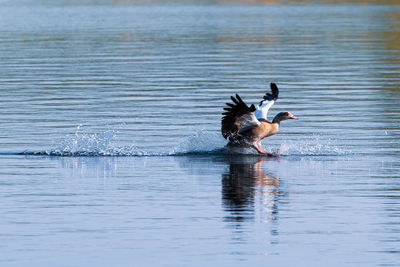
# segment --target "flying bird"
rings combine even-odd
[[[268,153],[262,148],[261,141],[265,138],[275,134],[279,131],[280,122],[291,119],[295,121],[299,119],[289,112],[281,112],[277,114],[271,122],[267,120],[267,114],[272,105],[278,100],[279,90],[275,83],[270,83],[271,93],[266,93],[261,101],[257,106],[253,104],[249,107],[237,93],[236,96],[231,96],[232,103],[226,103],[227,107],[225,107],[221,123],[221,132],[224,138],[229,140],[228,147],[233,147],[252,148],[256,149],[258,153],[270,156],[275,156],[280,152],[274,153]]]

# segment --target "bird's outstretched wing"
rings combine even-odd
[[[270,83],[271,93],[266,93],[263,97],[263,99],[258,106],[257,104],[255,113],[256,118],[260,120],[267,120],[267,115],[268,111],[278,98],[279,93],[279,89],[275,83]]]
[[[237,93],[236,98],[231,96],[233,103],[226,103],[227,107],[224,108],[225,112],[221,114],[223,115],[222,120],[221,131],[224,138],[228,138],[228,137],[236,135],[248,130],[261,124],[257,119],[254,114],[254,112],[256,109],[254,105],[251,105],[249,108],[243,101]]]
[[[276,84],[274,83],[270,83],[270,86],[272,94],[270,93],[266,93],[263,98],[263,100],[271,101],[272,100],[276,101],[278,99],[279,91],[279,90]]]

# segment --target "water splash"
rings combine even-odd
[[[114,129],[108,130],[98,134],[94,133],[94,134],[82,132],[81,129],[82,125],[79,125],[73,135],[67,135],[64,139],[59,142],[60,144],[52,148],[45,151],[35,152],[25,151],[24,154],[57,156],[141,156],[146,155],[146,152],[138,150],[135,146],[119,146],[117,137],[119,131]]]
[[[279,149],[281,155],[294,156],[326,156],[345,155],[351,153],[346,147],[341,147],[337,144],[337,140],[330,139],[326,139],[322,136],[317,135],[313,135],[309,137],[299,137],[296,139],[286,140],[281,144]]]
[[[202,130],[193,135],[188,137],[175,148],[169,152],[169,155],[196,154],[207,153],[215,153],[223,150],[226,144],[226,140],[222,137],[220,133],[213,132]]]
[[[173,156],[195,154],[251,154],[255,155],[258,153],[253,149],[241,149],[229,150],[225,148],[226,141],[219,133],[202,130],[186,138],[176,147],[169,150],[152,152],[141,150],[134,145],[122,146],[118,144],[118,130],[112,129],[98,134],[86,133],[81,131],[82,125],[79,125],[73,135],[68,135],[56,146],[47,150],[38,152],[26,151],[21,154],[28,155],[68,156]],[[320,136],[313,136],[311,137],[299,137],[294,140],[284,140],[279,148],[281,156],[312,156],[341,155],[348,154],[348,151],[338,146],[335,140],[330,139],[326,140]],[[277,150],[270,146],[267,151],[271,152]]]

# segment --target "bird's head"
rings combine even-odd
[[[281,121],[293,119],[293,120],[297,120],[299,119],[292,114],[293,113],[287,112],[281,112],[277,114],[273,120],[273,122],[280,123]]]

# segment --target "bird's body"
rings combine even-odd
[[[239,135],[234,135],[229,138],[229,141],[228,146],[245,146],[246,144],[251,145],[259,142],[265,138],[275,134],[278,132],[279,128],[279,124],[266,121],[261,121],[259,126],[256,126],[244,132],[243,132]]]
[[[229,139],[228,147],[232,147],[255,148],[260,154],[274,155],[264,151],[261,145],[261,141],[265,138],[276,134],[279,130],[280,122],[289,119],[298,119],[289,112],[282,112],[276,115],[272,122],[267,120],[267,113],[269,109],[275,102],[278,98],[279,91],[277,87],[274,83],[271,83],[272,94],[268,93],[265,96],[258,106],[252,105],[249,108],[238,95],[231,97],[234,104],[230,103],[226,103],[229,107],[223,109],[227,111],[223,113],[222,124],[221,130],[223,137]]]

